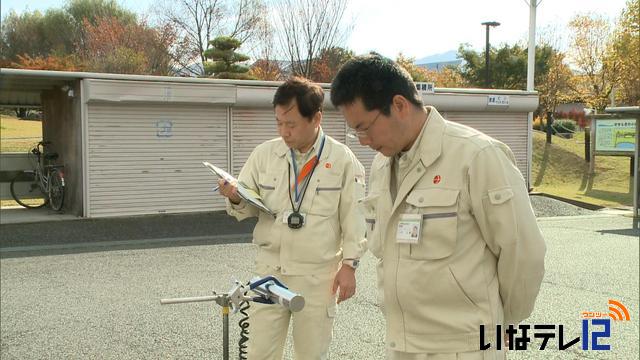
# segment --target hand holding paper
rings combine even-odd
[[[236,200],[230,196],[225,195],[227,194],[236,195],[251,205],[254,206],[272,216],[276,218],[276,213],[269,209],[262,201],[261,197],[254,191],[248,188],[241,183],[237,181],[238,180],[222,169],[211,164],[205,161],[203,165],[207,167],[211,172],[215,174],[220,178],[219,182],[220,186],[220,192],[232,200]],[[226,194],[222,191],[228,192]]]
[[[235,204],[239,204],[242,199],[238,194],[237,188],[237,184],[234,182],[229,182],[221,178],[218,181],[218,189],[221,195],[228,197],[231,202]]]

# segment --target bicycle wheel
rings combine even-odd
[[[49,203],[52,209],[56,211],[61,210],[64,202],[64,181],[63,172],[56,170],[50,171],[49,180]]]
[[[26,208],[32,208],[30,209],[40,208],[48,204],[48,196],[43,192],[35,175],[35,172],[31,171],[24,171],[17,174],[12,180],[10,184],[10,191],[13,198],[18,204]]]

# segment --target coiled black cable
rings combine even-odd
[[[250,303],[247,301],[240,302],[239,311],[243,316],[238,323],[241,330],[240,335],[240,339],[238,343],[239,347],[239,360],[247,360],[247,343],[249,339],[249,316],[246,311],[250,308]]]

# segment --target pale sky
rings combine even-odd
[[[485,42],[485,29],[480,22],[495,21],[502,23],[498,28],[492,28],[490,35],[491,44],[495,46],[504,43],[513,44],[517,42],[527,43],[529,23],[529,7],[524,0],[392,0],[350,0],[349,10],[345,20],[353,23],[353,30],[345,45],[358,55],[373,50],[394,59],[400,52],[407,56],[419,58],[457,49],[460,43],[469,43],[475,50],[483,50]],[[626,0],[540,0],[537,12],[537,33],[555,33],[554,38],[561,47],[566,41],[566,24],[576,14],[593,12],[606,17],[613,23],[625,6]],[[2,18],[12,9],[19,13],[25,10],[45,10],[51,7],[60,8],[67,2],[63,0],[0,0]],[[155,0],[117,0],[123,7],[140,14],[146,14]]]

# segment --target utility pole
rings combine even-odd
[[[528,51],[527,74],[527,92],[534,92],[535,53],[536,45],[535,41],[536,19],[536,13],[537,7],[541,2],[543,0],[525,0],[529,8],[529,30]],[[531,170],[533,147],[532,129],[533,123],[533,112],[529,112],[527,117],[528,121],[528,133],[527,146],[528,150],[527,163],[527,172],[528,186],[530,189],[530,184],[532,171]]]
[[[485,87],[488,88],[490,87],[490,78],[489,61],[490,43],[489,39],[490,31],[490,27],[496,27],[501,24],[498,22],[493,21],[487,22],[480,23],[486,27],[486,33],[485,56]]]

